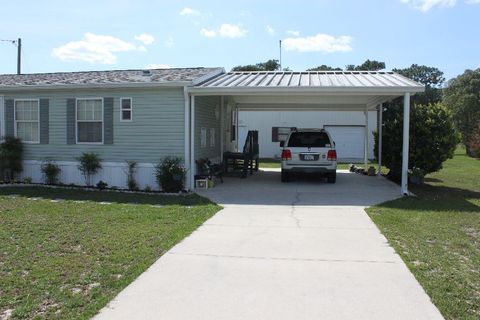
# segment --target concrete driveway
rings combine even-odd
[[[334,319],[442,319],[441,315],[402,261],[363,210],[367,206],[399,197],[399,187],[382,178],[361,176],[345,172],[339,172],[336,185],[312,181],[297,181],[286,184],[280,184],[279,173],[274,171],[260,172],[247,179],[228,178],[223,185],[200,193],[225,207],[189,237],[169,251],[103,309],[96,319]]]

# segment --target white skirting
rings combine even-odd
[[[109,187],[115,186],[119,188],[127,188],[127,167],[126,163],[118,162],[102,162],[102,169],[93,177],[92,182],[94,185],[101,180],[107,183]],[[59,176],[59,182],[67,184],[85,185],[85,179],[77,167],[78,163],[73,161],[59,161],[55,163],[61,168],[61,172]],[[137,163],[136,180],[141,190],[148,186],[153,190],[159,190],[155,175],[155,164],[149,163]],[[23,163],[23,171],[19,178],[23,179],[26,177],[30,177],[34,183],[44,183],[44,178],[41,169],[42,161],[26,160]]]

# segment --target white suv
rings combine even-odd
[[[284,143],[279,144],[283,147],[282,153],[281,172],[281,182],[288,182],[292,176],[299,173],[314,174],[320,174],[326,177],[329,183],[336,183],[337,154],[334,143],[326,130],[322,129],[293,129]]]

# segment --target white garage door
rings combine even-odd
[[[365,126],[330,126],[326,125],[324,127],[330,134],[336,145],[337,155],[340,160],[359,160],[364,158],[364,142]]]

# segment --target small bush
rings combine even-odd
[[[138,186],[135,176],[136,175],[137,163],[136,161],[126,161],[127,167],[127,172],[126,170],[127,178],[127,185],[129,190],[134,191],[139,189]]]
[[[31,177],[24,177],[23,182],[25,184],[31,184],[33,180]]]
[[[473,157],[480,158],[480,122],[477,127],[472,133],[471,138],[470,136],[469,142],[470,152]]]
[[[41,167],[41,170],[43,174],[45,183],[50,185],[59,183],[58,182],[58,177],[61,171],[61,169],[54,161],[50,160],[45,160]]]
[[[159,185],[163,191],[168,192],[178,192],[184,190],[184,183],[185,175],[186,171],[182,165],[182,159],[177,157],[165,157],[156,167],[156,178]]]
[[[23,170],[22,162],[23,158],[23,145],[20,139],[15,137],[10,136],[6,136],[3,141],[0,145],[0,179],[6,181],[13,181],[17,175]]]
[[[92,177],[102,168],[101,161],[100,157],[95,153],[91,153],[83,152],[81,156],[76,159],[79,161],[78,168],[82,173],[85,179],[86,185],[91,186],[92,184]]]
[[[152,192],[152,191],[151,187],[147,185],[144,189],[145,192]]]
[[[452,157],[458,141],[458,136],[455,131],[454,124],[451,112],[447,108],[441,104],[437,104],[421,105],[412,105],[410,116],[411,117],[410,128],[409,169],[417,168],[423,170],[424,174],[435,172],[441,169],[443,162]],[[390,106],[384,113],[383,145],[382,154],[383,164],[390,170],[388,174],[389,178],[395,181],[399,181],[401,177],[402,161],[403,127],[403,106],[401,104]],[[378,155],[378,134],[375,132],[375,155]]]
[[[96,185],[97,188],[101,190],[107,189],[106,188],[108,185],[109,184],[103,181],[101,179]]]

